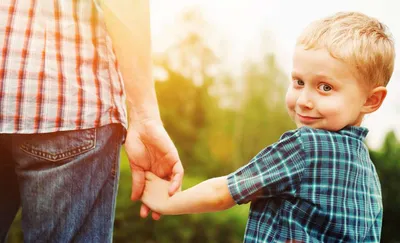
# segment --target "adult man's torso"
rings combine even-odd
[[[125,97],[122,80],[118,70],[116,59],[113,52],[111,40],[107,33],[101,10],[94,0],[29,0],[25,1],[3,0],[0,3],[0,20],[2,24],[0,28],[0,45],[2,49],[0,63],[0,133],[39,133],[90,128],[113,123],[121,123],[126,126],[126,110],[124,104]]]

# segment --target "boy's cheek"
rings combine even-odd
[[[345,102],[341,99],[337,97],[321,97],[319,100],[317,108],[320,113],[325,116],[336,116],[342,114],[344,109],[349,109],[349,104],[345,104]]]
[[[295,108],[296,101],[295,92],[294,94],[293,90],[289,89],[287,92],[285,99],[286,107],[287,108],[289,112]]]

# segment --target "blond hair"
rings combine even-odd
[[[387,27],[376,19],[361,13],[353,12],[339,12],[334,15],[312,22],[302,33],[297,40],[297,45],[302,45],[307,49],[314,49],[323,48],[327,49],[331,56],[353,66],[359,78],[367,82],[368,85],[375,86],[386,86],[388,83],[393,73],[395,56],[394,43],[392,36]]]

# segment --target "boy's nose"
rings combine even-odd
[[[304,91],[300,93],[300,95],[297,100],[297,105],[302,108],[313,109],[314,107],[314,105],[311,99],[309,94],[307,94],[307,91]]]

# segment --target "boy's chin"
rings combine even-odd
[[[298,129],[302,127],[307,127],[315,129],[319,129],[328,130],[330,129],[327,129],[316,124],[308,124],[298,123],[296,124]]]

